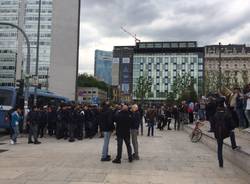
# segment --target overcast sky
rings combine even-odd
[[[198,45],[202,46],[206,44],[217,44],[222,41],[222,44],[237,43],[243,43],[250,44],[250,0],[82,0],[81,15],[80,63],[79,72],[94,74],[94,51],[97,49],[112,51],[113,46],[122,45],[135,45],[135,40],[120,29],[121,25],[129,31],[136,34],[138,38],[142,41],[198,41]]]

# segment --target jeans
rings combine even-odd
[[[131,130],[132,144],[134,149],[134,153],[137,158],[139,156],[138,149],[138,139],[137,141],[138,130],[137,129],[133,129]]]
[[[19,134],[19,126],[17,125],[13,127],[12,128],[12,133],[11,138],[16,144],[17,138],[17,137]]]
[[[149,122],[148,125],[148,136],[150,136],[150,130],[151,132],[151,136],[154,136],[154,122]]]
[[[104,138],[104,142],[102,152],[102,158],[107,158],[108,155],[109,143],[111,135],[111,132],[103,132]]]
[[[239,121],[239,127],[244,128],[246,127],[246,124],[244,114],[244,110],[242,109],[236,109],[236,111]]]
[[[132,149],[130,143],[130,135],[123,137],[119,137],[118,135],[117,140],[117,155],[116,159],[119,160],[121,160],[122,156],[122,151],[123,141],[124,139],[127,148],[128,156],[129,159],[132,159]]]
[[[247,119],[248,123],[247,121],[246,128],[249,127],[250,121],[250,110],[245,110],[245,115]]]
[[[217,154],[219,163],[219,165],[223,167],[223,139],[217,139],[217,148],[218,146],[217,150]],[[237,147],[235,139],[235,135],[233,131],[230,132],[230,137],[232,149],[236,148]]]

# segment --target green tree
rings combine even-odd
[[[105,91],[108,91],[109,85],[102,81],[97,80],[96,78],[91,75],[89,75],[85,73],[78,76],[78,78],[77,83],[78,87],[96,87]]]
[[[144,76],[141,76],[137,79],[136,88],[134,92],[135,95],[137,99],[141,101],[142,105],[144,101],[144,100],[147,95],[151,93],[152,82],[148,77]]]

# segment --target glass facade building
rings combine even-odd
[[[31,75],[34,75],[36,66],[37,41],[39,4],[39,0],[0,0],[0,22],[9,22],[18,25],[23,28],[26,33],[27,34],[31,44],[31,62],[30,67]],[[38,74],[39,82],[43,86],[47,86],[48,76],[48,72],[50,64],[51,37],[52,25],[52,20],[53,0],[41,0],[41,9],[40,28],[39,57]],[[23,40],[22,35],[17,33],[17,29],[6,26],[0,26],[0,49],[7,49],[17,53],[18,57],[17,62],[21,63],[21,70],[25,71],[26,65],[26,54],[27,50],[25,41],[21,41],[21,49],[18,49],[20,42],[18,41]],[[19,34],[22,38],[18,38]]]
[[[151,92],[148,98],[150,100],[166,100],[166,96],[168,92],[171,92],[172,85],[178,74],[181,76],[186,73],[190,73],[191,77],[195,79],[195,90],[200,94],[202,93],[203,85],[203,78],[204,74],[203,70],[204,66],[203,59],[204,55],[203,52],[203,48],[198,48],[196,42],[141,42],[136,45],[133,61],[133,92],[136,88],[137,81],[140,76],[146,76],[152,80],[152,87]],[[134,95],[132,99],[137,99]]]
[[[110,85],[112,84],[112,65],[113,55],[111,51],[109,51],[95,50],[95,67],[94,76],[99,79],[104,81],[106,83]]]
[[[17,53],[10,50],[0,50],[0,86],[14,86],[15,80],[16,71],[15,69],[17,58]]]

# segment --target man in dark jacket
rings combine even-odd
[[[113,112],[110,108],[110,106],[108,102],[107,102],[103,105],[103,109],[101,113],[100,125],[103,132],[104,138],[104,142],[102,150],[102,156],[101,161],[110,161],[111,159],[110,155],[108,155],[109,145],[110,138],[111,134],[115,127],[114,128],[113,116]]]
[[[122,151],[123,140],[124,140],[127,148],[129,162],[131,162],[133,161],[132,156],[132,149],[130,143],[130,131],[132,123],[132,116],[130,112],[128,111],[128,107],[127,105],[123,105],[121,112],[119,113],[115,119],[116,125],[117,143],[117,155],[115,160],[113,160],[113,163],[121,163]]]
[[[39,144],[42,143],[38,141],[38,130],[39,118],[39,114],[38,109],[35,105],[30,112],[28,114],[27,121],[29,128],[28,144],[35,143],[33,144]],[[32,140],[32,135],[34,139],[34,142]]]
[[[223,141],[225,138],[230,137],[231,141],[231,145],[233,150],[235,150],[241,148],[236,145],[235,136],[233,130],[235,127],[231,114],[226,109],[224,106],[224,102],[222,99],[221,102],[218,106],[215,114],[211,120],[214,126],[214,131],[215,137],[217,140],[217,146],[218,146],[217,150],[219,165],[219,167],[223,168],[223,157],[222,155]]]

